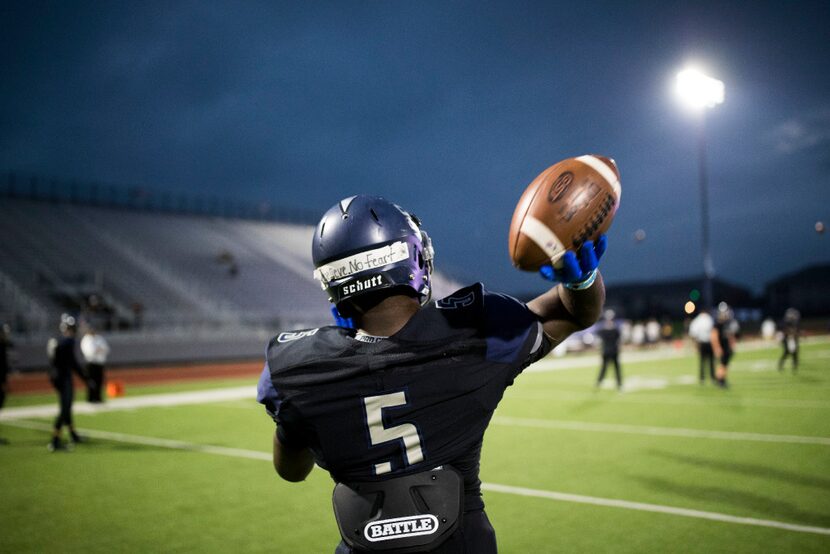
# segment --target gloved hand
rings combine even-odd
[[[542,277],[549,281],[562,283],[566,287],[573,290],[579,290],[587,288],[594,282],[599,261],[607,247],[607,235],[601,235],[595,244],[591,241],[585,241],[579,251],[578,256],[571,251],[567,251],[560,260],[559,267],[554,267],[550,264],[543,265],[539,271]]]
[[[337,306],[331,305],[331,311],[332,315],[337,326],[349,329],[354,329],[354,324],[352,318],[345,318],[341,316],[336,307]]]

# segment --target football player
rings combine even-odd
[[[78,360],[76,343],[77,323],[75,316],[67,314],[62,314],[59,328],[62,336],[59,340],[50,339],[51,345],[47,346],[51,363],[50,379],[58,394],[59,404],[59,412],[54,423],[51,442],[47,445],[49,450],[53,452],[67,450],[67,446],[61,439],[62,429],[65,425],[69,428],[70,438],[73,444],[82,443],[82,438],[76,433],[72,417],[72,406],[74,398],[73,372],[78,374],[85,382],[87,378]]]
[[[792,357],[792,372],[796,373],[798,369],[799,355],[800,321],[800,312],[794,308],[788,308],[785,313],[781,328],[783,351],[778,363],[778,370],[783,371],[785,362],[788,357]]]
[[[258,399],[278,425],[273,440],[273,465],[283,480],[304,481],[315,463],[329,472],[336,483],[332,501],[342,540],[335,552],[496,552],[496,537],[485,513],[480,490],[479,462],[484,432],[504,392],[523,369],[538,360],[575,331],[590,326],[598,319],[604,300],[604,287],[596,266],[606,244],[605,237],[565,256],[563,268],[543,267],[542,276],[560,283],[526,304],[506,295],[488,292],[480,282],[430,302],[434,250],[418,218],[383,198],[359,195],[342,200],[325,213],[314,233],[312,248],[315,276],[336,308],[339,325],[278,334],[268,344],[266,364],[258,385]]]
[[[9,369],[9,350],[13,347],[13,343],[10,337],[11,333],[11,329],[9,325],[4,323],[0,327],[0,411],[4,404],[6,396],[7,376]],[[0,437],[0,445],[8,443],[6,439]]]
[[[603,316],[603,322],[600,328],[595,333],[601,339],[602,359],[601,366],[595,387],[600,388],[605,376],[608,364],[612,363],[614,367],[617,389],[622,392],[623,383],[619,360],[619,350],[621,334],[614,320],[616,313],[612,310],[607,310]]]
[[[711,331],[711,343],[714,356],[718,361],[718,365],[716,371],[716,384],[722,388],[728,388],[728,374],[729,364],[734,354],[735,350],[736,334],[738,330],[738,324],[734,317],[732,309],[724,302],[720,302],[718,306],[716,321],[714,326]]]

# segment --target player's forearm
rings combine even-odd
[[[307,448],[295,448],[287,446],[281,442],[275,432],[273,439],[273,464],[276,471],[281,478],[290,482],[297,482],[302,481],[306,478],[313,468],[314,464],[314,459],[311,451]]]
[[[546,334],[557,342],[560,342],[573,332],[589,327],[599,318],[605,298],[604,282],[599,272],[592,286],[583,290],[571,290],[559,284],[528,303],[528,307],[540,318]]]
[[[601,274],[597,270],[596,279],[593,285],[586,289],[582,290],[572,290],[560,284],[560,295],[565,308],[570,315],[572,321],[583,329],[589,327],[595,323],[600,317],[605,300],[605,292],[604,283]]]

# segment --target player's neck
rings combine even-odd
[[[421,308],[418,299],[402,295],[395,295],[385,299],[364,313],[360,318],[359,330],[366,334],[376,336],[390,336],[400,331],[409,320]]]

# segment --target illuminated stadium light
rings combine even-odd
[[[701,203],[701,221],[702,239],[701,244],[703,272],[702,293],[700,299],[703,309],[710,309],[712,305],[712,283],[715,273],[710,246],[708,195],[708,181],[706,157],[706,108],[711,108],[724,101],[724,83],[706,75],[697,69],[688,67],[676,74],[676,82],[675,91],[678,98],[697,115],[698,123],[699,175]]]
[[[677,73],[676,84],[676,92],[678,96],[685,105],[695,109],[710,108],[724,102],[724,82],[705,75],[697,69],[686,69]]]
[[[687,301],[684,307],[684,310],[686,314],[690,315],[695,312],[696,307],[695,303],[691,301]]]

